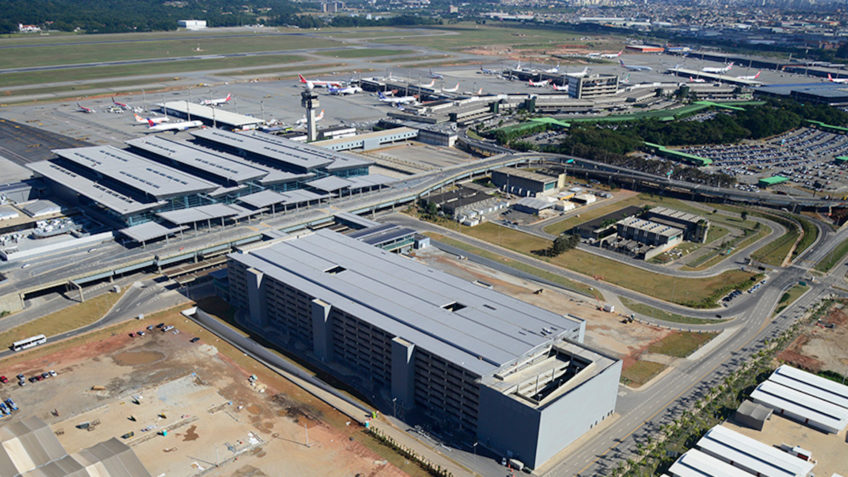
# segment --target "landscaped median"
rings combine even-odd
[[[814,269],[823,273],[827,273],[843,259],[848,252],[848,239],[839,244],[820,261],[814,266]]]
[[[611,283],[658,299],[694,308],[710,308],[715,306],[718,299],[733,289],[746,289],[760,279],[760,275],[740,270],[730,270],[714,276],[702,278],[686,278],[656,273],[577,249],[570,250],[556,257],[545,257],[541,252],[551,247],[551,241],[519,231],[491,223],[485,223],[472,228],[462,228],[463,232],[470,236],[550,263],[582,274],[595,279]]]

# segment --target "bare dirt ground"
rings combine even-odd
[[[597,303],[587,297],[547,288],[540,294],[533,293],[539,289],[539,285],[468,261],[458,261],[452,256],[432,247],[415,253],[416,257],[425,264],[471,281],[479,280],[493,285],[494,289],[521,300],[560,314],[572,314],[586,321],[585,344],[604,350],[621,358],[625,369],[638,360],[644,359],[670,365],[675,360],[667,356],[643,353],[649,346],[670,334],[670,330],[639,323],[623,324],[623,317],[617,313],[610,313],[599,310]]]
[[[12,397],[21,408],[13,420],[35,415],[49,423],[68,453],[132,432],[132,436],[122,440],[131,446],[152,475],[187,476],[200,474],[219,476],[354,476],[391,476],[407,474],[366,447],[361,428],[301,390],[228,346],[172,310],[139,321],[135,320],[84,338],[22,353],[0,363],[1,370],[7,377],[56,369],[58,376],[22,387],[9,383],[1,386],[2,397]],[[147,331],[146,326],[161,322],[175,325],[182,333]],[[128,337],[129,331],[145,330],[146,336]],[[258,384],[252,387],[247,380],[252,373],[258,376]],[[194,335],[202,338],[197,344],[188,342]],[[89,422],[89,431],[76,426]]]
[[[836,372],[844,376],[848,375],[848,316],[842,304],[836,304],[820,322],[813,325],[792,342],[785,350],[778,355],[778,359],[788,363],[813,372],[828,370]],[[833,324],[833,328],[827,328],[828,324]]]

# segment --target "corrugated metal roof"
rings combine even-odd
[[[191,131],[192,135],[199,138],[243,150],[264,157],[269,160],[303,172],[329,165],[333,162],[333,158],[301,151],[288,145],[284,146],[277,143],[261,139],[266,136],[275,137],[264,133],[254,132],[254,135],[235,133],[212,128]],[[324,152],[331,152],[324,149],[320,149]],[[294,141],[289,141],[298,144]]]
[[[357,155],[340,152],[330,150],[310,144],[257,131],[254,131],[248,134],[255,138],[275,145],[288,150],[290,154],[306,157],[315,157],[330,161],[326,165],[327,171],[334,171],[349,168],[364,167],[369,166],[375,163],[372,161]]]
[[[182,114],[191,114],[196,119],[201,118],[211,123],[213,122],[232,127],[241,128],[247,126],[253,126],[263,124],[264,120],[257,118],[228,111],[219,107],[213,108],[208,106],[192,103],[185,101],[172,101],[164,103],[159,103],[157,106],[172,112],[176,111]]]
[[[235,259],[265,272],[268,276],[297,288],[376,326],[480,375],[488,373],[537,346],[551,341],[557,335],[580,329],[580,320],[553,313],[390,253],[328,230],[322,230],[313,234],[243,254],[230,255]],[[324,271],[339,265],[346,270],[332,276]],[[453,303],[460,303],[465,307],[454,312],[444,308]],[[554,335],[543,335],[542,328],[554,329]]]
[[[805,393],[813,395],[828,402],[835,404],[841,407],[848,408],[848,386],[787,365],[780,365],[769,378],[770,381],[774,381]]]
[[[348,188],[353,183],[349,180],[334,176],[326,176],[326,177],[308,182],[305,185],[324,192],[333,192]]]
[[[197,222],[220,219],[226,217],[232,217],[238,215],[241,211],[224,204],[211,204],[208,205],[165,212],[157,213],[159,217],[177,225],[183,225]]]
[[[848,423],[848,409],[844,408],[810,395],[785,386],[770,380],[761,383],[749,396],[753,401],[767,406],[777,410],[784,410],[801,418],[833,432],[840,432]]]
[[[669,468],[669,472],[675,477],[751,477],[751,474],[720,460],[702,452],[696,449],[691,449],[684,454]]]
[[[118,231],[137,242],[145,242],[154,239],[164,237],[167,235],[173,234],[185,229],[184,225],[180,227],[169,228],[155,222],[147,222],[142,224],[122,229]]]
[[[703,436],[697,443],[697,447],[707,453],[728,462],[732,462],[734,466],[739,467],[764,477],[806,477],[815,464],[800,459],[776,448],[765,444],[725,427],[719,425],[714,427]]]

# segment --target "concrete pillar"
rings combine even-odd
[[[316,356],[323,361],[329,361],[332,355],[332,344],[331,339],[332,337],[329,320],[329,315],[332,307],[331,305],[317,298],[312,300],[311,305],[312,332],[313,336],[313,351]]]
[[[397,404],[407,411],[414,406],[414,383],[415,379],[414,368],[414,351],[415,345],[399,337],[395,337],[392,341],[391,350],[392,375],[391,382],[392,397],[397,399]]]

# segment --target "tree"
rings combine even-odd
[[[574,234],[562,234],[554,240],[549,251],[549,256],[557,256],[576,247],[579,242],[579,237]]]

